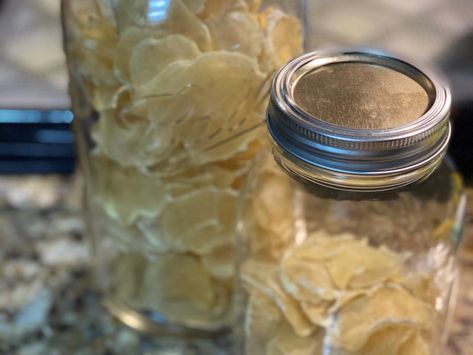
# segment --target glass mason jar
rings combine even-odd
[[[454,299],[457,268],[455,256],[461,233],[465,203],[461,179],[444,157],[450,136],[449,114],[450,93],[435,76],[385,54],[366,51],[328,51],[308,54],[292,61],[275,76],[266,120],[273,143],[258,155],[248,177],[242,198],[239,218],[238,297],[240,318],[238,354],[254,355],[275,354],[322,355],[426,355],[441,354],[451,307]]]
[[[209,0],[63,0],[63,22],[75,127],[81,164],[86,182],[86,211],[89,230],[92,236],[96,276],[109,310],[130,326],[148,331],[193,332],[215,331],[227,327],[231,318],[234,266],[234,229],[237,197],[251,160],[262,144],[261,128],[273,73],[285,62],[301,53],[303,44],[303,1]]]

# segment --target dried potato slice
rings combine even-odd
[[[109,86],[116,85],[117,81],[113,72],[114,49],[118,40],[115,29],[111,24],[94,17],[91,17],[77,35],[77,42],[72,42],[68,47],[69,55],[77,60],[79,74],[91,82],[95,85],[104,85]]]
[[[245,309],[244,332],[246,340],[245,343],[245,354],[251,355],[264,354],[268,344],[277,332],[281,322],[283,320],[281,312],[272,299],[263,293],[253,289],[249,296],[247,309]]]
[[[183,2],[189,9],[191,11],[195,14],[197,14],[204,10],[205,4],[205,0],[182,0]]]
[[[250,246],[251,254],[263,260],[271,261],[278,260],[284,253],[287,248],[293,242],[292,235],[290,239],[283,238],[279,235],[276,235],[271,231],[254,224],[252,226],[248,216],[246,219],[248,227],[248,233],[251,237],[252,241]]]
[[[263,39],[261,52],[257,59],[259,66],[260,70],[265,73],[272,77],[279,67],[277,67],[273,58],[273,55],[271,47],[266,34],[265,33],[264,41]]]
[[[101,17],[106,18],[109,22],[114,24],[116,27],[115,19],[114,4],[114,0],[95,0],[95,2],[99,10]]]
[[[164,94],[162,95],[153,95],[140,98],[134,98],[134,101],[129,105],[123,108],[120,114],[124,117],[139,117],[155,123],[165,123],[174,126],[181,122],[184,122],[190,118],[193,112],[193,103],[185,97],[180,95],[169,94],[169,95]],[[180,139],[177,135],[175,139]]]
[[[206,254],[221,246],[231,242],[234,232],[235,222],[237,193],[229,189],[217,189],[213,187],[209,187],[194,191],[190,194],[176,198],[168,204],[161,217],[162,228],[168,241],[174,245],[177,250],[183,250],[190,251],[200,254]]]
[[[168,16],[161,26],[169,33],[173,33],[180,34],[194,41],[198,46],[201,51],[207,51],[211,50],[211,40],[209,31],[206,25],[181,2],[181,0],[173,0],[169,8]]]
[[[160,74],[144,85],[137,88],[137,98],[154,97],[162,95],[177,95],[184,96],[192,102],[194,107],[193,118],[203,124],[205,118],[213,121],[216,127],[229,125],[229,120],[234,112],[240,109],[244,100],[248,113],[253,112],[255,106],[250,99],[253,99],[265,77],[258,69],[256,64],[249,58],[239,53],[219,52],[204,53],[193,60],[176,62],[169,65]],[[190,130],[186,138],[196,139],[196,130]],[[187,120],[184,127],[188,126]]]
[[[253,261],[247,261],[242,266],[240,271],[244,287],[250,292],[255,289],[269,297],[273,300],[283,314],[298,336],[307,336],[313,332],[315,328],[306,317],[302,311],[298,302],[285,292],[281,286],[276,275],[276,267],[268,263]]]
[[[178,252],[186,252],[193,249],[202,240],[206,240],[210,237],[222,234],[222,227],[218,220],[212,220],[202,221],[194,225],[189,226],[189,230],[185,236],[170,236],[167,232],[158,218],[141,218],[136,222],[136,226],[143,235],[150,243],[150,245],[156,248],[163,252],[167,251]],[[186,239],[189,234],[195,239],[190,242]]]
[[[150,4],[149,0],[136,0],[132,1],[124,0],[114,0],[115,14],[116,14],[118,29],[122,31],[132,26],[143,27],[147,25],[148,21],[147,13],[148,13]],[[163,7],[163,12],[165,13],[167,9]]]
[[[292,256],[290,252],[284,259],[281,264],[280,275],[281,282],[287,292],[300,301],[309,301],[313,300],[316,304],[322,301],[334,301],[337,295],[332,279],[328,271],[323,263]]]
[[[279,174],[264,174],[259,187],[257,190],[253,200],[253,206],[255,218],[261,226],[265,226],[276,233],[279,233],[279,223],[284,225],[293,221],[293,190],[287,177]]]
[[[317,304],[321,301],[334,301],[339,293],[333,280],[329,270],[326,266],[326,262],[338,254],[343,247],[345,243],[353,244],[351,240],[344,236],[331,240],[322,232],[311,236],[304,242],[298,246],[288,249],[281,262],[280,271],[279,275],[282,283],[287,291],[294,297],[300,301],[313,302]]]
[[[247,5],[244,0],[205,0],[205,5],[203,11],[199,14],[199,18],[200,18],[207,22],[216,20],[222,17],[226,13],[230,11],[245,11],[248,9]]]
[[[314,298],[313,300],[307,301],[300,301],[301,307],[304,313],[307,317],[312,323],[322,327],[327,327],[330,323],[330,310],[333,309],[334,301],[327,301],[322,299],[318,299]]]
[[[401,347],[414,332],[412,328],[399,325],[389,326],[371,335],[368,341],[358,353],[365,355],[400,355],[399,351]]]
[[[230,137],[235,138],[236,133],[243,131],[248,127],[254,126],[254,120],[258,121],[262,118],[255,115],[255,97],[265,76],[260,73],[255,62],[240,53],[218,52],[204,54],[191,61],[179,61],[171,64],[152,80],[137,89],[137,98],[143,98],[164,95],[176,95],[183,97],[192,104],[192,116],[178,123],[177,129],[181,140],[189,152],[192,161],[202,164],[209,162],[227,159],[246,149],[255,137],[257,132],[227,141]],[[237,132],[232,128],[242,120],[244,125],[239,124]],[[219,145],[222,141],[228,143]]]
[[[100,111],[115,109],[120,106],[124,104],[130,100],[129,95],[131,90],[129,86],[122,85],[118,85],[108,86],[100,85],[102,86],[97,86],[90,90],[90,99],[94,109]]]
[[[242,218],[245,222],[248,235],[251,235],[251,242],[249,246],[252,255],[259,258],[267,260],[278,260],[282,257],[283,253],[295,243],[294,224],[294,219],[292,205],[292,191],[289,180],[277,166],[272,157],[268,159],[262,160],[261,158],[255,163],[262,167],[258,173],[258,177],[249,180],[255,182],[249,188],[249,197],[244,202],[245,206]],[[275,210],[271,209],[276,206]],[[277,205],[274,201],[278,201]]]
[[[130,56],[129,69],[131,80],[134,85],[142,85],[157,75],[164,68],[169,64],[178,60],[186,60],[195,58],[201,53],[196,44],[191,40],[181,35],[173,34],[158,39],[154,38],[146,38],[134,47]]]
[[[133,225],[126,225],[115,219],[111,218],[102,205],[96,201],[92,203],[88,203],[87,207],[96,222],[94,233],[101,236],[103,241],[100,247],[104,250],[110,250],[110,256],[115,249],[123,253],[128,252],[135,254],[142,253],[142,255],[151,254],[155,252],[163,252],[168,250],[167,246],[159,242],[159,238],[155,237],[151,240],[141,231],[137,228],[140,220],[140,217]],[[154,242],[154,239],[158,239],[158,243]]]
[[[79,31],[75,36],[81,39],[93,39],[102,44],[115,42],[116,36],[115,24],[113,16],[110,16],[110,0],[85,0],[69,4],[68,5],[68,9],[71,16],[72,24],[73,24],[79,27],[72,29]]]
[[[334,317],[332,326],[326,330],[331,344],[349,351],[358,351],[365,345],[370,337],[375,333],[386,327],[400,325],[428,329],[434,323],[432,318],[435,311],[432,307],[415,298],[408,292],[400,287],[390,286],[386,286],[375,290],[369,294],[355,298],[342,306]]]
[[[213,187],[222,189],[231,188],[234,181],[236,179],[235,174],[232,170],[222,168],[215,165],[205,165],[203,166],[195,167],[183,173],[169,177],[163,178],[170,195],[174,198],[184,195],[201,188],[208,187]]]
[[[161,33],[148,28],[131,26],[125,28],[120,34],[118,42],[114,49],[113,60],[113,68],[115,76],[124,84],[131,82],[130,75],[130,57],[135,46],[146,39],[153,38],[158,38],[164,34]]]
[[[164,34],[180,34],[196,42],[199,47],[203,52],[211,49],[211,44],[209,32],[207,28],[185,4],[180,0],[153,2],[146,0],[137,0],[133,1],[125,0],[117,0],[116,7],[115,6],[119,28],[140,27],[146,27],[154,31],[158,31]]]
[[[345,289],[349,287],[353,289],[366,288],[381,283],[390,277],[399,273],[401,263],[401,259],[395,254],[384,248],[375,248],[368,245],[366,241],[360,241],[356,243],[352,243],[341,249],[337,255],[326,263],[327,268],[335,284],[338,289]]]
[[[138,253],[134,253],[128,250],[126,253],[122,253],[116,256],[113,265],[115,272],[111,274],[112,278],[110,288],[110,293],[120,301],[131,306],[135,305],[135,301],[140,297],[140,291],[143,286],[143,281],[141,277],[145,271],[146,265],[146,260],[144,256]]]
[[[380,284],[400,272],[401,259],[395,254],[383,248],[376,249],[368,245],[366,240],[357,240],[348,234],[330,238],[326,235],[319,233],[309,237],[307,241],[288,252],[282,263],[282,280],[286,288],[292,292],[294,297],[303,300],[308,300],[312,297],[317,297],[329,301],[335,299],[341,290],[359,289],[368,288],[374,285]]]
[[[234,245],[230,243],[214,250],[210,253],[202,256],[202,264],[207,271],[215,278],[221,280],[232,280],[235,272],[235,254]]]
[[[108,215],[112,218],[120,221],[124,224],[131,224],[135,222],[138,217],[143,216],[154,218],[161,213],[166,203],[166,191],[161,181],[151,175],[144,173],[132,168],[125,168],[105,157],[94,154],[91,158],[91,162],[92,174],[95,176],[93,188],[94,196],[104,208]]]
[[[421,273],[409,273],[398,282],[406,287],[414,296],[423,301],[429,304],[435,304],[436,300],[439,295],[439,291],[435,288],[434,281],[434,277],[435,276]]]
[[[209,28],[215,50],[224,50],[232,52],[234,51],[239,52],[253,58],[259,56],[262,49],[263,35],[255,15],[245,11],[230,11],[216,21],[209,24]]]
[[[85,0],[78,2],[69,4],[68,9],[69,9],[73,19],[77,25],[82,27],[86,27],[86,25],[90,19],[91,16],[97,15],[97,5],[96,0]]]
[[[279,9],[269,7],[259,15],[260,24],[265,31],[268,39],[269,51],[272,55],[274,65],[277,68],[284,64],[289,60],[302,53],[303,49],[302,27],[300,21],[295,17],[287,14]]]
[[[141,306],[150,310],[155,310],[162,313],[172,321],[176,319],[185,318],[185,311],[189,312],[188,317],[192,319],[193,315],[199,317],[211,310],[215,303],[216,299],[216,294],[213,281],[201,264],[198,258],[194,256],[183,254],[176,254],[168,253],[156,256],[154,260],[147,260],[146,268],[143,275],[144,279],[143,284],[145,287],[142,291],[141,300]]]
[[[396,355],[428,355],[432,354],[429,344],[424,338],[420,332],[415,332],[400,348]]]
[[[176,148],[176,143],[173,136],[173,126],[163,123],[151,123],[145,119],[133,117],[122,118],[115,110],[107,110],[101,112],[99,122],[94,126],[92,135],[98,147],[98,152],[109,157],[115,161],[119,161],[121,165],[129,167],[143,167],[151,165],[164,159]]]
[[[317,330],[314,334],[304,337],[297,336],[291,328],[290,325],[285,322],[280,325],[280,326],[275,338],[270,343],[266,350],[266,355],[308,355],[323,354],[323,333],[321,330]]]
[[[187,146],[191,158],[196,164],[215,163],[224,159],[231,159],[241,153],[245,153],[251,150],[252,144],[260,140],[260,130],[256,127],[250,127],[250,129],[241,126],[236,129],[231,128],[220,130],[213,129],[209,126],[207,131],[214,132],[207,136],[208,139],[198,140]],[[251,125],[251,123],[257,121],[252,118],[256,115],[249,115],[243,119],[247,120],[246,125]],[[198,124],[194,125],[197,129]],[[258,114],[256,117],[260,117]]]
[[[246,4],[247,3],[249,10],[250,11],[255,13],[256,12],[259,10],[263,1],[261,0],[245,0]]]

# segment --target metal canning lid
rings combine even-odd
[[[450,137],[449,117],[451,98],[449,90],[435,74],[418,68],[404,61],[380,52],[354,51],[313,52],[295,59],[282,68],[276,76],[273,82],[267,116],[268,129],[276,145],[276,158],[286,168],[299,175],[323,184],[346,189],[383,190],[403,186],[425,177],[436,168],[444,156]]]

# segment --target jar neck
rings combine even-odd
[[[329,188],[348,191],[371,192],[377,192],[395,190],[427,179],[441,164],[446,154],[448,144],[438,150],[436,154],[432,156],[420,163],[398,171],[374,172],[366,172],[362,174],[355,174],[347,172],[330,170],[310,164],[289,153],[280,147],[277,143],[273,141],[273,154],[276,161],[279,165],[291,175],[300,180],[320,185]]]

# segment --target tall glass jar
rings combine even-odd
[[[98,285],[103,292],[108,309],[130,326],[145,330],[196,333],[220,330],[228,325],[231,318],[234,266],[234,250],[233,245],[236,203],[250,161],[262,144],[261,128],[272,75],[279,66],[303,50],[303,1],[213,0],[62,0],[66,52],[71,80],[70,87],[80,159],[86,182],[86,210],[93,247]]]
[[[444,157],[450,136],[449,114],[450,93],[435,77],[404,62],[380,53],[357,51],[330,51],[305,55],[290,62],[275,76],[267,118],[268,129],[274,141],[256,159],[243,194],[240,213],[239,296],[241,323],[237,353],[248,355],[283,354],[314,355],[441,355],[448,327],[449,309],[454,301],[457,268],[455,255],[461,233],[465,204],[460,177]]]

